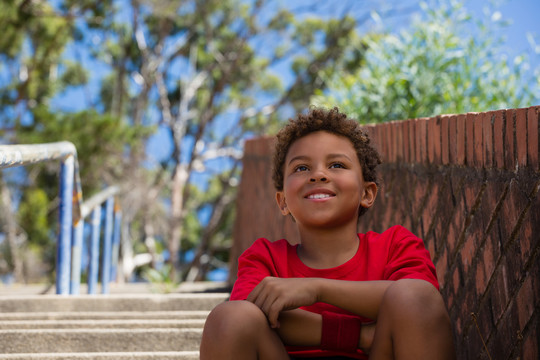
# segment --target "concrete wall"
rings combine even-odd
[[[394,224],[402,224],[423,238],[436,266],[442,291],[453,322],[459,359],[485,359],[488,351],[492,359],[538,359],[540,338],[540,199],[539,126],[540,106],[527,108],[442,116],[365,126],[384,161],[379,170],[383,181],[375,206],[361,219],[359,231],[382,231]],[[257,237],[297,239],[292,221],[280,214],[273,198],[275,193],[270,179],[272,138],[259,138],[246,143],[243,175],[238,200],[238,213],[230,273],[236,274],[236,259]]]

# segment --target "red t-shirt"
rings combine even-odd
[[[394,226],[380,234],[371,231],[365,234],[358,234],[359,242],[358,252],[347,262],[334,268],[326,269],[314,269],[307,266],[301,261],[297,254],[298,245],[292,246],[284,239],[273,242],[263,238],[258,239],[239,257],[238,272],[238,277],[233,288],[230,300],[245,300],[254,287],[264,278],[268,276],[284,278],[302,278],[313,277],[352,281],[393,280],[409,278],[426,280],[439,289],[435,268],[425,247],[423,241],[402,226]],[[360,349],[356,354],[324,351],[318,348],[308,347],[287,347],[289,354],[296,357],[337,356],[347,356],[362,359],[368,359]],[[323,303],[317,303],[301,308],[316,313],[326,311],[354,315],[335,306]],[[360,317],[365,322],[372,320]]]

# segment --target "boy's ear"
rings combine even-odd
[[[371,207],[374,203],[377,195],[378,189],[376,183],[372,182],[366,182],[364,185],[364,190],[361,201],[361,206],[367,209]]]
[[[284,194],[282,191],[277,191],[276,194],[276,200],[281,212],[283,215],[287,215],[291,213],[290,212],[287,206]]]

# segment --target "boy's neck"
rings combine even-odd
[[[348,227],[330,230],[330,229],[323,230],[319,229],[305,229],[299,228],[301,242],[298,248],[298,255],[301,261],[308,267],[321,269],[337,267],[348,261],[356,254],[359,244],[357,230],[356,226],[352,227]]]

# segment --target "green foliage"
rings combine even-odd
[[[38,248],[41,247],[47,247],[51,245],[54,238],[54,234],[52,234],[48,220],[49,216],[50,202],[48,196],[44,190],[32,188],[25,192],[18,210],[19,221],[24,224],[33,224],[33,226],[26,229],[28,241],[30,245]]]
[[[164,265],[160,270],[148,267],[145,268],[142,273],[142,277],[147,281],[151,283],[154,291],[158,293],[171,293],[177,290],[178,283],[173,280],[170,275],[170,265]]]
[[[200,249],[200,253],[224,261],[232,238],[235,186],[238,181],[242,139],[256,135],[274,133],[291,110],[303,111],[315,89],[324,89],[326,79],[338,68],[351,68],[361,64],[365,50],[356,33],[357,21],[349,16],[336,17],[300,16],[269,1],[217,0],[147,0],[140,2],[76,0],[42,1],[9,0],[0,2],[0,24],[4,35],[0,40],[0,121],[7,128],[5,142],[32,143],[69,140],[77,147],[84,198],[88,198],[105,184],[119,184],[123,187],[122,202],[136,252],[152,251],[146,240],[155,239],[157,253],[167,248],[173,256],[179,251]],[[21,226],[39,240],[55,232],[58,173],[57,163],[32,168],[27,195],[23,196],[20,209]],[[157,128],[166,154],[156,162],[146,154],[146,142]],[[81,101],[87,108],[75,111],[64,109],[81,108],[80,104],[50,104],[73,89],[84,94]],[[34,205],[36,188],[41,189],[51,203]],[[286,68],[293,78],[285,82],[281,72]],[[210,225],[203,224],[202,214],[210,214]],[[177,262],[164,272],[179,267]],[[219,160],[226,165],[213,167]],[[39,211],[47,205],[47,213]],[[232,150],[222,153],[215,149]]]
[[[127,150],[143,136],[148,134],[153,129],[136,126],[128,126],[117,118],[113,116],[100,114],[93,110],[86,110],[76,113],[53,113],[44,106],[39,106],[33,109],[34,119],[33,125],[25,126],[20,125],[17,129],[17,138],[20,143],[41,143],[67,140],[74,143],[77,149],[80,175],[83,180],[83,194],[88,196],[102,188],[104,183],[112,184],[121,177],[123,156]],[[46,187],[50,179],[45,173],[43,180],[39,185]],[[56,171],[53,171],[50,175],[56,175]]]
[[[501,55],[500,39],[493,39],[489,28],[484,20],[479,28],[480,36],[471,36],[476,25],[470,15],[465,12],[461,3],[452,2],[448,5],[445,1],[436,1],[429,5],[423,4],[424,16],[414,22],[412,26],[396,35],[375,36],[366,42],[368,47],[363,66],[351,72],[341,71],[330,76],[328,90],[324,91],[319,90],[312,103],[328,106],[336,106],[364,122],[378,122],[431,116],[446,113],[461,113],[530,106],[539,100],[540,87],[539,68],[534,75],[526,63],[526,55],[521,55],[510,61]]]

